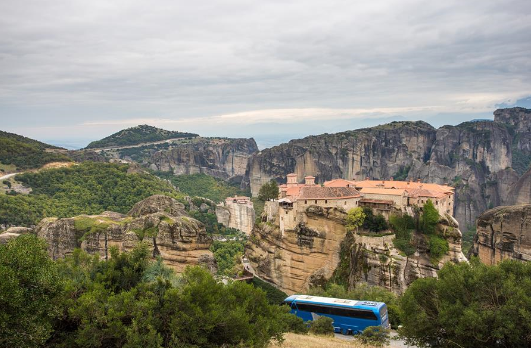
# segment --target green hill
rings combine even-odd
[[[46,164],[52,162],[60,162],[71,161],[66,155],[58,152],[63,149],[25,137],[16,134],[0,131],[0,173],[4,171],[11,171],[32,169],[41,167]]]
[[[119,146],[123,146],[136,145],[144,143],[154,142],[177,138],[193,138],[198,136],[197,134],[174,131],[170,131],[147,125],[140,125],[138,126],[122,130],[98,141],[91,142],[86,148],[99,148]]]
[[[20,194],[0,194],[0,225],[23,225],[28,226],[36,224],[44,217],[69,217],[84,214],[99,214],[106,210],[125,213],[137,202],[155,194],[163,194],[178,199],[182,199],[184,195],[176,190],[170,183],[153,175],[144,173],[130,173],[128,165],[122,165],[106,163],[85,162],[78,165],[67,168],[44,170],[34,173],[26,173],[17,175],[16,180],[31,188],[32,192],[28,195]]]

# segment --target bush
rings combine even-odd
[[[436,229],[440,216],[432,201],[429,199],[424,205],[422,211],[422,220],[421,218],[423,232],[427,234],[431,234],[435,233]]]
[[[447,240],[439,236],[435,235],[430,235],[429,238],[429,252],[432,258],[437,261],[444,255],[448,253],[449,249],[449,245]]]
[[[400,302],[401,316],[403,327],[400,333],[407,338],[408,343],[420,346],[455,347],[471,348],[476,347],[531,347],[531,268],[531,264],[518,261],[504,261],[495,266],[486,266],[474,257],[470,263],[453,264],[448,262],[438,273],[438,278],[417,279],[405,292]]]
[[[333,320],[331,318],[323,316],[320,316],[319,318],[310,322],[310,327],[309,332],[313,334],[320,335],[330,335],[330,336],[334,334]]]
[[[280,307],[283,309],[284,313],[283,317],[283,321],[285,325],[285,332],[292,332],[298,334],[307,334],[309,330],[308,325],[304,322],[302,318],[290,313],[291,307],[284,305]]]
[[[368,230],[372,232],[378,232],[389,229],[389,226],[385,218],[382,214],[374,215],[372,209],[364,206],[363,211],[365,218],[362,225],[363,229]]]
[[[365,329],[357,338],[364,344],[380,347],[387,346],[390,341],[390,330],[384,328],[380,326],[370,326]]]

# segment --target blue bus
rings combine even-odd
[[[306,321],[316,320],[320,316],[330,317],[333,321],[334,331],[345,335],[361,333],[366,328],[370,326],[381,326],[385,328],[390,328],[386,304],[379,302],[361,301],[342,299],[302,295],[292,295],[284,300],[284,304],[290,306],[291,312]]]

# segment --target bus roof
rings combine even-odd
[[[361,309],[370,309],[379,308],[386,305],[384,303],[380,302],[352,300],[348,299],[343,299],[323,297],[304,295],[293,295],[288,297],[285,301],[290,301],[310,303],[328,304],[329,305],[349,307],[355,307]]]

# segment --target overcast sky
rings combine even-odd
[[[531,95],[531,0],[452,0],[436,1],[404,0],[336,1],[332,0],[278,1],[82,0],[2,0],[0,15],[0,129],[47,141],[82,144],[108,135],[120,129],[145,123],[169,129],[195,132],[205,135],[255,137],[264,146],[292,137],[351,129],[395,119],[423,119],[437,125],[487,117],[500,105],[509,106]]]

